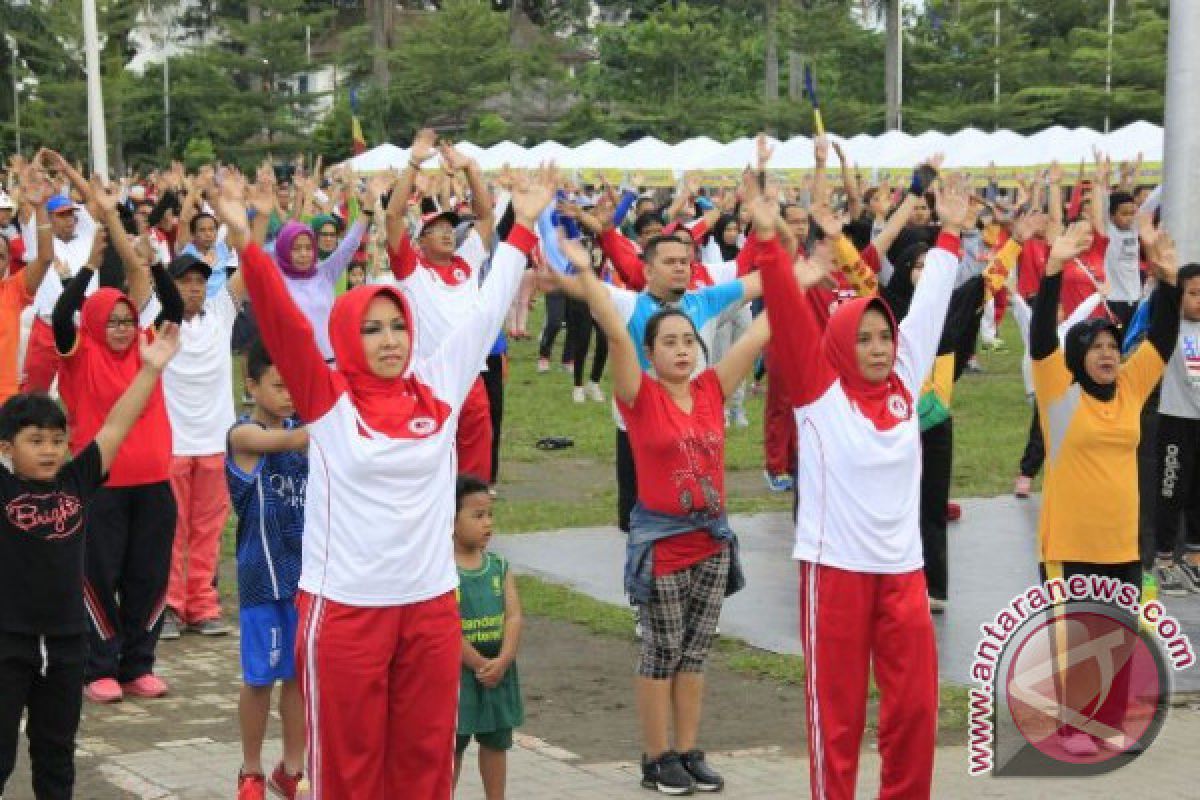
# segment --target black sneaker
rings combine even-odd
[[[1160,594],[1167,596],[1186,596],[1189,592],[1179,567],[1172,563],[1161,563],[1155,567],[1155,576],[1157,580]]]
[[[1186,579],[1191,584],[1190,589],[1193,593],[1200,593],[1200,568],[1185,559],[1177,564],[1177,568],[1182,572]]]
[[[159,638],[162,640],[175,640],[180,638],[181,627],[179,619],[173,610],[169,609],[165,610]]]
[[[723,788],[725,780],[706,763],[704,751],[692,750],[680,756],[683,766],[694,780],[696,790],[703,792],[720,792]]]
[[[644,788],[653,789],[664,794],[680,796],[693,794],[697,784],[682,762],[680,755],[673,751],[668,751],[652,762],[643,754],[642,765],[643,775],[642,784]]]

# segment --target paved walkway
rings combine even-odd
[[[1195,743],[1200,740],[1200,712],[1190,711],[1175,714],[1152,749],[1129,766],[1106,776],[1084,779],[1014,779],[974,778],[967,775],[965,748],[940,748],[937,754],[934,797],[942,798],[1080,800],[1098,797],[1135,797],[1151,788],[1155,795],[1184,798],[1197,796],[1194,772]],[[196,742],[178,743],[113,758],[99,768],[111,783],[113,793],[80,795],[89,798],[137,798],[141,800],[226,800],[233,796],[230,779],[241,759],[237,743]],[[526,737],[520,740],[510,756],[508,796],[522,800],[616,800],[653,797],[639,786],[640,769],[629,762],[585,764],[572,755]],[[724,796],[735,800],[778,800],[809,797],[806,760],[767,751],[709,755],[728,781]],[[865,753],[860,766],[859,798],[877,795],[879,759],[876,753]],[[483,794],[472,762],[474,749],[468,752],[458,800],[482,800]],[[268,753],[278,753],[277,743],[269,743]],[[15,792],[7,798],[27,797]]]
[[[236,635],[215,640],[191,636],[161,646],[160,672],[173,684],[172,696],[156,701],[128,701],[109,708],[86,707],[79,743],[77,797],[90,800],[227,800],[233,797],[240,752],[235,714],[239,671]],[[1004,499],[965,502],[965,520],[951,528],[952,595],[950,612],[939,623],[944,674],[962,679],[980,622],[990,619],[1011,596],[1033,581],[1031,527],[1034,507]],[[1195,775],[1196,744],[1200,741],[1200,708],[1174,708],[1153,747],[1134,763],[1112,774],[1092,779],[1024,780],[968,777],[965,747],[945,747],[938,750],[934,796],[940,798],[1082,798],[1147,795],[1198,797]],[[738,518],[751,586],[728,605],[722,624],[725,631],[773,651],[796,652],[795,582],[787,521],[781,514]],[[523,800],[641,798],[653,796],[638,787],[638,765],[627,762],[593,762],[531,737],[520,737],[510,760],[509,796]],[[536,573],[618,604],[622,539],[610,530],[586,530],[502,537],[495,544],[522,570]],[[806,758],[769,750],[709,754],[729,782],[726,798],[808,798]],[[868,747],[861,759],[859,797],[873,796],[878,787],[879,756]],[[31,799],[27,758],[23,751],[4,798],[15,800]],[[1168,605],[1200,642],[1200,600],[1189,598]],[[476,771],[469,759],[459,796],[463,800],[483,798]],[[269,739],[264,760],[273,764],[279,753],[278,740]],[[1180,686],[1197,685],[1195,669],[1181,676]],[[278,719],[273,719],[270,736],[278,736]]]
[[[980,638],[980,625],[991,621],[1013,598],[1037,583],[1035,536],[1038,501],[1001,497],[962,500],[963,518],[949,529],[950,597],[947,613],[936,620],[942,676],[948,680],[968,685],[972,657]],[[722,613],[722,631],[766,650],[799,654],[796,564],[791,561],[792,531],[788,515],[775,513],[734,516],[748,582],[747,589],[729,599]],[[500,537],[494,547],[508,557],[519,570],[570,586],[605,602],[624,604],[621,586],[625,539],[615,528],[588,528]],[[1183,598],[1162,598],[1171,614],[1179,619],[1194,648],[1200,648],[1200,595]],[[1176,691],[1200,691],[1200,669],[1195,667],[1174,675]]]

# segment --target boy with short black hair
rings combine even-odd
[[[243,683],[238,702],[244,760],[238,777],[238,800],[264,800],[266,787],[287,800],[294,799],[302,772],[305,747],[304,707],[293,656],[297,619],[294,599],[299,581],[308,465],[308,434],[294,418],[295,410],[286,386],[261,341],[249,348],[246,365],[246,390],[255,402],[252,413],[242,416],[229,431],[225,470],[231,499],[239,520],[236,535]],[[281,683],[279,707],[283,730],[283,759],[267,779],[261,757],[273,687],[277,681]]]
[[[100,487],[120,447],[156,387],[163,368],[179,347],[179,328],[166,322],[152,342],[140,342],[141,369],[111,410],[92,441],[69,462],[67,419],[57,403],[44,394],[18,394],[0,406],[0,454],[6,462],[0,469],[0,755],[0,794],[14,766],[22,713],[28,710],[27,725],[34,794],[41,800],[71,798],[74,784],[74,748],[82,701],[87,630],[83,594],[85,511],[94,492]]]

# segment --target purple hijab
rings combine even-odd
[[[296,239],[301,236],[308,236],[312,245],[314,259],[317,259],[316,244],[316,237],[311,227],[295,220],[290,220],[282,226],[276,238],[274,251],[276,261],[282,272],[290,278],[301,280],[313,278],[318,274],[317,265],[314,260],[312,268],[305,270],[296,269],[291,262],[291,250]]]

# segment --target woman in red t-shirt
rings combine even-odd
[[[644,341],[636,344],[606,290],[591,270],[590,260],[577,243],[565,243],[562,249],[578,271],[593,316],[609,340],[614,399],[627,426],[638,476],[638,502],[632,514],[625,585],[640,608],[644,629],[636,688],[644,742],[642,786],[669,793],[720,790],[724,780],[706,764],[703,752],[696,748],[704,683],[703,671],[725,596],[741,586],[737,546],[725,513],[724,468],[724,403],[749,372],[770,335],[765,315],[761,315],[718,364],[696,373],[708,356],[692,321],[681,309],[663,308],[646,322]],[[773,229],[780,221],[776,204],[764,200],[755,210],[757,230]],[[637,347],[644,346],[652,371],[643,374]],[[673,748],[670,739],[671,719],[675,724]]]

